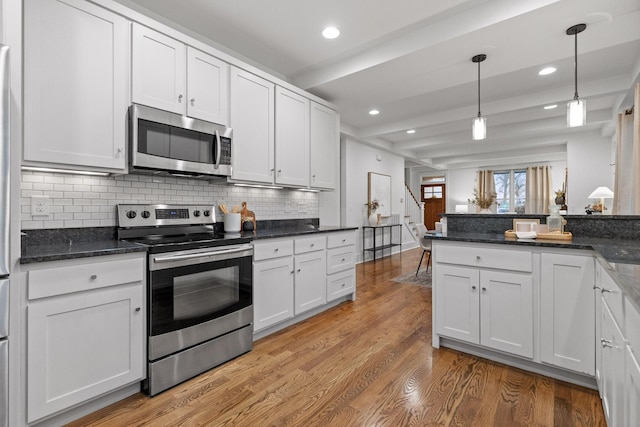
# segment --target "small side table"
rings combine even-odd
[[[389,248],[389,256],[393,247],[401,246],[402,242],[402,224],[391,224],[389,225],[367,226],[363,226],[362,236],[363,240],[362,244],[363,250],[363,260],[364,262],[366,252],[372,252],[374,262],[376,259],[376,255],[378,251],[382,251],[382,257],[384,257],[384,250]],[[372,246],[368,247],[365,246],[366,237],[370,229],[372,233]],[[397,234],[397,241],[394,241],[394,228],[398,227]],[[388,230],[388,240],[385,244],[385,231]]]

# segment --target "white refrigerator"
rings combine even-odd
[[[9,340],[9,287],[10,263],[9,258],[9,215],[10,179],[9,167],[10,163],[9,112],[9,50],[7,46],[0,45],[0,185],[0,240],[1,244],[0,251],[0,427],[8,427],[8,362]]]

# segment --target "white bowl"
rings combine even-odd
[[[536,232],[532,231],[517,231],[516,234],[517,238],[522,239],[532,239],[536,238],[537,235]]]

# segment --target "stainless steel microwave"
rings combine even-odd
[[[130,107],[130,165],[133,171],[156,174],[166,174],[204,178],[211,176],[231,176],[232,128],[140,105],[135,104]]]

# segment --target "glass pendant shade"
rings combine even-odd
[[[486,137],[486,118],[479,116],[474,119],[472,125],[472,140],[484,140]]]
[[[586,102],[583,100],[575,99],[567,103],[567,127],[577,127],[582,126],[586,124]]]

